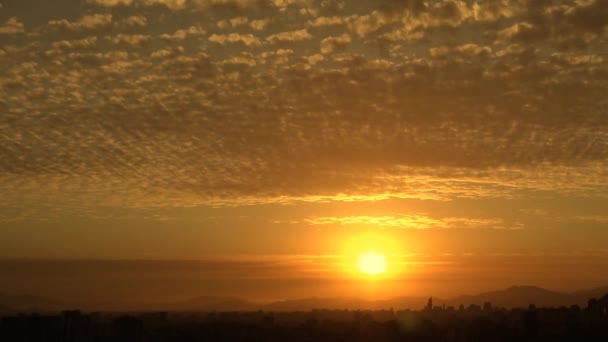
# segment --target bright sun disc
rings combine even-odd
[[[384,255],[373,252],[367,252],[359,256],[358,265],[359,270],[364,273],[370,275],[375,275],[385,273],[387,269],[386,260]]]

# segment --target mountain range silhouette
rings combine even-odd
[[[423,296],[407,296],[381,300],[368,300],[356,298],[337,297],[331,298],[310,298],[283,300],[269,303],[259,303],[236,297],[220,296],[201,296],[182,301],[155,303],[147,303],[135,308],[113,308],[117,311],[128,310],[154,311],[158,310],[165,311],[255,311],[259,310],[270,311],[307,311],[317,309],[370,309],[375,310],[392,308],[397,309],[422,309],[426,303],[430,294]],[[554,291],[534,286],[513,286],[502,290],[479,293],[475,295],[465,295],[447,299],[432,298],[436,306],[454,306],[475,304],[480,305],[489,302],[498,307],[511,308],[527,308],[531,303],[539,307],[556,307],[577,305],[585,306],[590,298],[598,298],[608,293],[608,286],[598,288],[567,293]],[[29,295],[12,295],[0,294],[0,313],[6,313],[26,311],[59,311],[67,309],[105,310],[98,305],[87,303],[76,303]]]

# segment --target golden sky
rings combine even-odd
[[[210,293],[266,297],[341,293],[348,282],[351,294],[357,294],[356,278],[341,266],[351,252],[349,242],[371,234],[391,242],[380,247],[395,271],[385,282],[384,296],[414,293],[426,287],[447,295],[525,283],[565,290],[608,285],[608,2],[603,0],[542,1],[538,0],[390,0],[368,1],[322,0],[0,0],[0,257],[5,259],[198,260],[195,284]],[[12,287],[38,273],[5,273],[1,277]],[[283,292],[273,292],[268,279],[285,283]]]

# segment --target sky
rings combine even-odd
[[[526,283],[566,291],[608,285],[608,2],[601,0],[552,1],[548,0],[389,0],[367,1],[320,0],[0,0],[0,270],[0,292],[25,292],[65,298],[67,289],[83,297],[111,295],[93,287],[103,281],[116,297],[139,292],[143,298],[185,297],[196,294],[231,295],[263,299],[340,295],[385,297],[433,293],[448,296]],[[366,279],[350,269],[351,257],[372,248],[386,256],[390,271],[383,279]]]

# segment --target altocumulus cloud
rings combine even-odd
[[[330,6],[324,1],[279,1],[91,0],[79,16],[45,18],[44,25],[23,25],[33,21],[4,10],[8,18],[0,26],[0,154],[0,205],[10,207],[30,203],[52,203],[58,207],[130,206],[135,207],[183,206],[305,201],[358,200],[386,198],[425,198],[446,201],[458,198],[512,198],[540,191],[607,198],[608,182],[605,171],[608,152],[607,82],[608,64],[602,51],[607,42],[606,21],[596,19],[608,11],[606,1],[563,1],[558,5],[524,1],[380,1],[372,3],[346,2]],[[205,7],[198,18],[183,9],[195,9]]]

